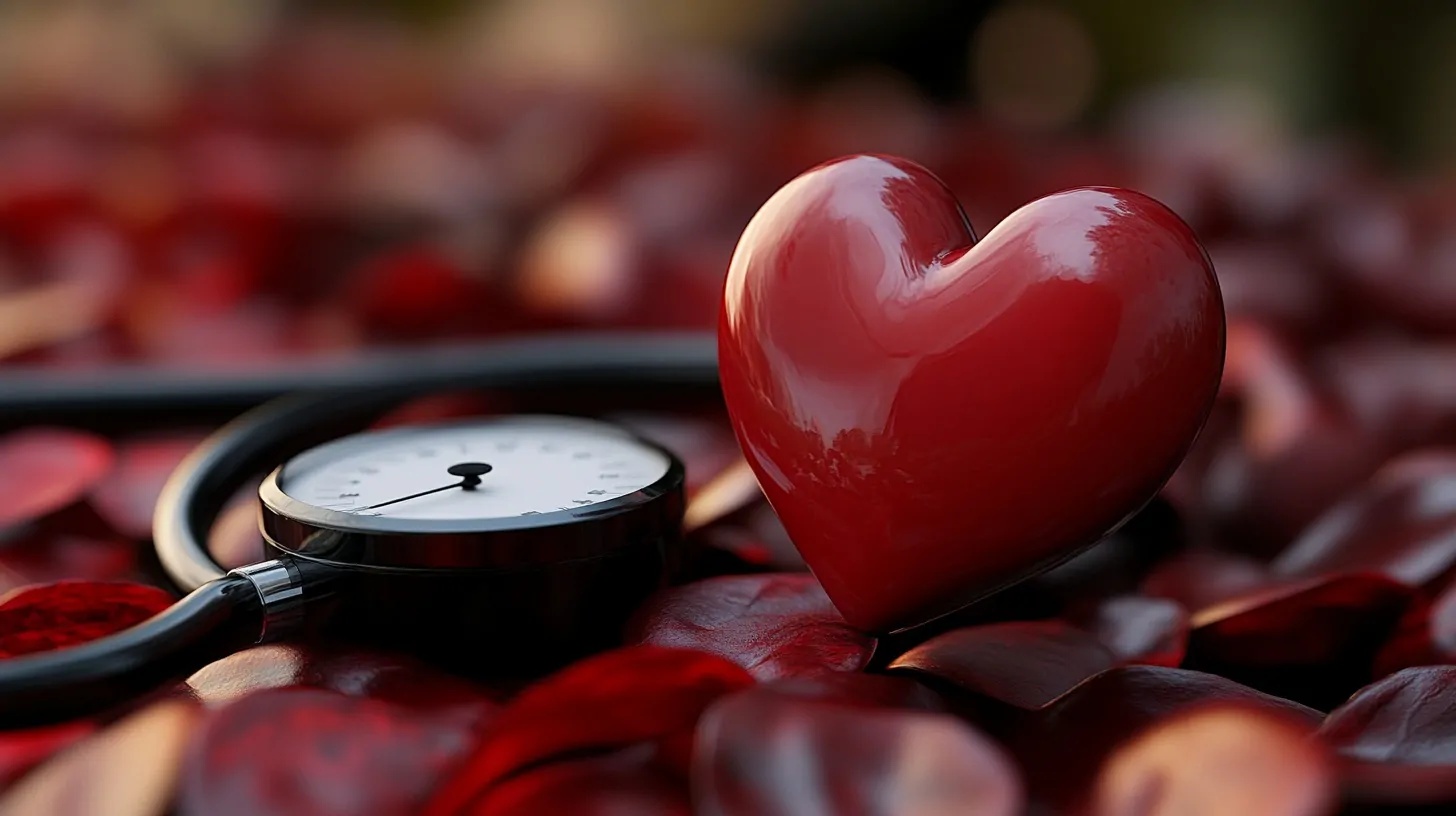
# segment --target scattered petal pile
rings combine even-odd
[[[1086,184],[1130,186],[1168,203],[1194,227],[1216,265],[1230,320],[1223,386],[1204,433],[1159,497],[1101,544],[960,614],[877,639],[848,626],[804,565],[744,464],[720,405],[636,404],[621,395],[436,394],[396,408],[377,427],[524,410],[587,411],[623,422],[678,452],[688,467],[691,574],[643,603],[616,646],[538,678],[461,677],[401,654],[317,641],[260,645],[212,662],[149,696],[79,721],[0,733],[0,814],[160,814],[810,816],[1231,814],[1285,816],[1456,811],[1456,189],[1443,179],[1404,180],[1372,161],[1298,142],[1277,115],[1184,93],[1142,100],[1102,133],[1026,137],[882,79],[847,78],[816,89],[782,89],[737,67],[657,53],[575,2],[482,4],[580,14],[527,69],[514,46],[540,20],[489,16],[444,41],[418,38],[400,24],[308,15],[269,25],[263,3],[50,3],[6,16],[0,123],[0,378],[12,363],[79,370],[126,361],[223,375],[308,355],[557,329],[714,328],[731,251],[748,217],[787,180],[816,163],[854,151],[899,154],[932,168],[958,195],[979,235],[1032,198]],[[222,419],[161,414],[0,426],[0,662],[73,647],[139,624],[178,600],[150,550],[151,513],[168,473]],[[252,488],[230,498],[208,544],[229,567],[263,558]],[[513,658],[488,644],[460,643],[504,665]]]

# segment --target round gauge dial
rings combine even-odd
[[[268,476],[261,489],[264,536],[274,545],[292,553],[398,566],[480,565],[525,558],[521,547],[554,545],[563,557],[584,557],[617,544],[612,539],[642,535],[644,522],[654,530],[681,525],[683,466],[670,452],[615,425],[587,419],[549,416],[513,416],[368,432],[333,441],[296,456]]]
[[[289,496],[315,506],[357,516],[428,520],[495,519],[567,511],[598,504],[641,490],[665,476],[671,464],[668,456],[631,438],[580,425],[539,420],[422,429],[383,438],[356,452],[297,464],[285,469],[279,486]]]

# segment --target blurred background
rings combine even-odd
[[[7,370],[86,372],[120,362],[183,367],[206,376],[261,370],[305,357],[546,330],[639,328],[712,329],[729,258],[743,225],[780,185],[817,163],[855,151],[895,153],[927,164],[955,190],[980,235],[1031,198],[1082,184],[1135,187],[1164,201],[1195,227],[1215,262],[1231,322],[1222,398],[1196,448],[1165,491],[1200,538],[1266,560],[1398,454],[1456,443],[1456,82],[1456,5],[1412,0],[1160,0],[543,0],[316,2],[249,0],[10,0],[0,2],[0,408]],[[112,525],[145,538],[152,500],[171,467],[208,428],[121,444]],[[737,454],[722,421],[713,424],[714,464],[691,469],[703,480]],[[26,456],[59,456],[56,440],[41,440]],[[34,482],[30,465],[9,469],[12,486]],[[237,526],[257,544],[246,505]]]
[[[1456,286],[1456,210],[1445,204],[1456,141],[1456,6],[1412,0],[1250,0],[1246,2],[1042,0],[402,0],[346,3],[251,0],[7,0],[0,4],[0,361],[75,367],[126,359],[240,368],[304,353],[563,327],[712,327],[722,277],[740,229],[768,194],[810,165],[848,152],[884,151],[925,162],[956,189],[980,234],[1031,197],[1087,183],[1131,185],[1162,199],[1195,225],[1216,256],[1233,312],[1256,312],[1309,335],[1340,292],[1302,279],[1322,275],[1361,293],[1370,279],[1436,264],[1442,301],[1386,294],[1401,331],[1444,327]],[[1417,234],[1447,235],[1431,247],[1408,246]]]

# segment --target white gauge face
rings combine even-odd
[[[437,521],[511,518],[580,509],[641,490],[664,477],[672,465],[665,454],[632,438],[594,424],[551,418],[523,417],[360,435],[331,457],[329,445],[297,458],[282,470],[279,488],[298,501],[337,512],[367,517]]]

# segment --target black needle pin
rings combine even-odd
[[[370,510],[457,488],[472,490],[481,483],[481,476],[488,473],[493,469],[491,465],[484,463],[460,463],[451,466],[446,470],[450,475],[462,477],[462,481],[384,502],[361,509]]]

